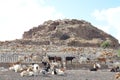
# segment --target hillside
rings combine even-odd
[[[40,44],[43,45],[41,44],[49,45],[49,44],[53,45],[57,45],[61,46],[62,45],[71,46],[90,47],[88,46],[95,47],[99,47],[102,42],[108,40],[110,41],[111,45],[111,47],[115,47],[114,48],[119,46],[118,40],[116,39],[112,36],[97,28],[90,23],[84,20],[70,19],[72,20],[68,19],[63,19],[65,20],[56,20],[54,21],[50,20],[46,21],[42,24],[37,27],[35,27],[31,29],[28,31],[24,32],[23,36],[23,40],[29,40],[32,45]],[[27,43],[29,43],[28,41]]]

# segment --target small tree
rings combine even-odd
[[[101,45],[102,49],[103,47],[104,49],[109,47],[110,45],[111,44],[107,41],[104,41]]]

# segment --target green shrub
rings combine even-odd
[[[118,51],[118,57],[120,57],[120,48]]]
[[[110,45],[111,44],[107,41],[104,41],[101,45],[102,49],[103,47],[104,49],[109,47]]]

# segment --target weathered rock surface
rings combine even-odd
[[[66,19],[62,20],[56,20],[54,21],[50,20],[45,22],[37,27],[35,27],[31,29],[28,31],[24,32],[23,37],[23,39],[27,40],[31,40],[31,44],[36,44],[36,42],[35,41],[43,43],[46,41],[48,45],[50,44],[57,45],[62,46],[60,45],[73,46],[87,47],[89,46],[94,47],[92,46],[97,47],[99,47],[102,42],[108,40],[109,40],[111,44],[110,46],[115,48],[119,46],[118,40],[116,39],[112,36],[97,28],[90,23],[83,20],[69,19]]]

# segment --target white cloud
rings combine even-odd
[[[10,40],[17,39],[21,38],[24,31],[26,31],[35,26],[37,26],[43,22],[43,21],[51,19],[56,19],[60,18],[58,19],[64,18],[63,14],[59,12],[56,11],[54,7],[50,6],[46,6],[44,0],[0,0],[0,40]]]
[[[119,23],[120,19],[120,7],[115,7],[117,8],[112,8],[101,10],[95,10],[92,14],[95,18],[97,20],[100,22],[101,21],[102,22],[106,22],[106,25],[98,27],[100,28],[105,31],[106,31],[118,39],[120,43],[120,35],[119,37],[120,33],[120,21]],[[103,29],[106,27],[107,25],[107,29]]]

